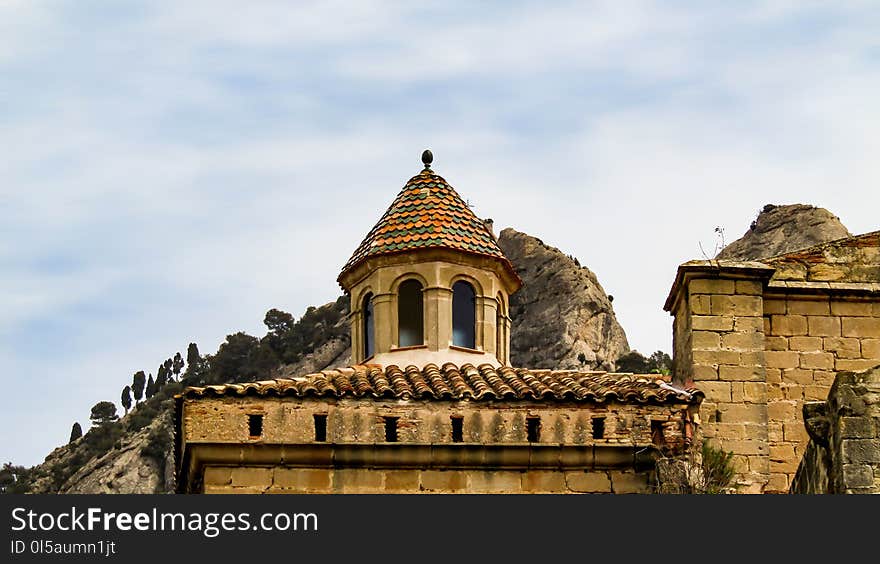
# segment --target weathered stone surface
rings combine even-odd
[[[498,244],[514,266],[524,283],[523,287],[510,297],[511,329],[511,361],[514,366],[526,366],[532,368],[581,368],[612,369],[617,357],[630,350],[624,331],[616,319],[611,302],[593,272],[582,266],[559,250],[544,244],[540,239],[506,228],[500,235]],[[580,354],[586,360],[583,365],[579,360]]]
[[[739,239],[731,243],[719,252],[716,259],[755,260],[774,256],[809,247],[817,244],[851,236],[837,217],[825,209],[802,204],[781,205],[766,205],[748,231]]]

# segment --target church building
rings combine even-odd
[[[409,180],[342,269],[337,281],[351,298],[352,366],[291,377],[246,383],[187,388],[177,399],[177,488],[182,493],[638,493],[653,491],[657,459],[687,452],[694,440],[703,393],[683,383],[671,384],[661,376],[511,367],[509,297],[523,285],[514,268],[498,246],[490,222],[479,219],[456,191],[431,168],[433,156],[426,150],[422,157],[424,168]]]

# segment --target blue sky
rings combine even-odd
[[[3,390],[1,459],[32,465],[67,439],[73,420],[87,425],[90,406],[100,400],[114,400],[136,370],[149,371],[192,341],[212,353],[227,334],[240,330],[262,336],[264,312],[275,306],[300,316],[307,306],[335,300],[337,271],[409,177],[419,171],[421,150],[433,149],[436,169],[485,217],[540,237],[592,268],[609,294],[634,349],[671,351],[671,318],[660,309],[678,264],[716,247],[715,226],[723,227],[727,243],[740,236],[764,204],[809,203],[831,209],[854,234],[880,229],[877,155],[880,151],[880,8],[873,2],[431,2],[117,2],[0,0],[0,361]]]

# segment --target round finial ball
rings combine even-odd
[[[427,167],[429,167],[433,161],[433,156],[432,152],[428,149],[426,149],[422,154],[422,160],[423,164]]]

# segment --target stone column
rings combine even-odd
[[[397,313],[395,309],[396,303],[394,294],[390,293],[375,294],[373,298],[374,320],[375,352],[378,353],[389,352],[396,338],[395,326],[396,328]]]
[[[425,342],[429,351],[436,351],[442,348],[448,348],[452,341],[452,292],[451,288],[436,286],[424,289],[425,327]]]

